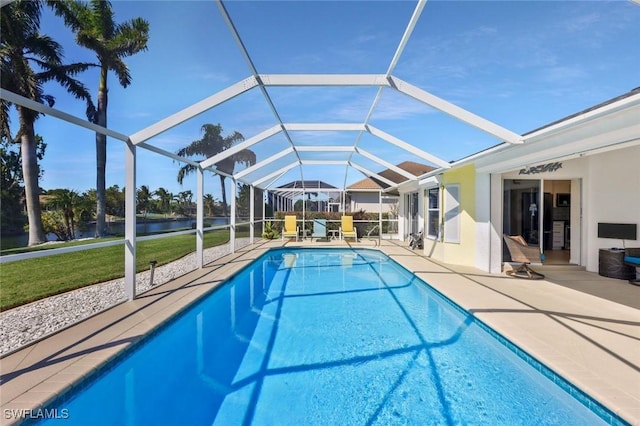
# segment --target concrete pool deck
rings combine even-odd
[[[28,410],[35,410],[87,375],[200,297],[212,290],[271,247],[297,246],[377,248],[429,283],[433,287],[595,399],[632,424],[640,424],[640,288],[621,280],[605,278],[594,273],[560,268],[544,270],[546,278],[537,282],[482,272],[476,269],[439,263],[409,250],[405,243],[394,241],[362,241],[354,244],[340,241],[296,242],[261,240],[170,282],[153,288],[133,301],[120,304],[49,337],[6,356],[0,360],[1,385],[0,390],[3,424],[13,423]]]

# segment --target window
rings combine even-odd
[[[439,188],[437,187],[426,190],[427,204],[427,237],[433,239],[439,239],[439,219],[440,215],[439,200]]]
[[[460,243],[460,185],[445,185],[445,195],[444,206],[445,210],[444,217],[444,241],[452,243]]]

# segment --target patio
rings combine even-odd
[[[341,246],[378,248],[391,257],[540,361],[632,424],[640,424],[640,353],[637,349],[640,336],[640,288],[624,281],[606,278],[579,269],[549,268],[544,270],[547,279],[534,282],[483,272],[473,268],[449,265],[436,262],[408,249],[405,243],[394,241],[363,240],[357,244],[337,240],[314,242],[307,240],[297,243],[278,240],[261,240],[168,283],[151,289],[134,300],[116,306],[2,359],[1,405],[3,410],[36,409],[140,339],[195,300],[213,290],[226,279],[270,248],[284,246],[311,246],[318,247]]]

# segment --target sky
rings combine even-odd
[[[640,86],[640,5],[630,1],[430,1],[426,5],[392,75],[520,135],[612,98]],[[151,25],[148,50],[125,59],[132,77],[132,85],[123,89],[110,74],[108,127],[129,136],[253,74],[214,1],[111,1],[117,23],[141,16]],[[417,3],[413,1],[262,1],[228,1],[224,4],[259,74],[385,74]],[[368,123],[444,160],[453,161],[497,144],[502,141],[387,87]],[[363,123],[378,91],[375,87],[269,87],[265,89],[284,123]],[[47,143],[41,187],[45,189],[66,188],[82,192],[95,187],[95,134],[55,118],[45,116],[36,121],[36,131]],[[260,89],[254,88],[149,140],[149,144],[174,152],[200,137],[203,124],[221,124],[227,135],[237,130],[247,139],[279,123]],[[195,189],[196,175],[190,175],[181,186],[176,178],[180,165],[171,159],[138,148],[137,186],[163,187],[174,193]],[[74,45],[73,35],[57,17],[45,10],[40,30],[64,45],[66,62],[95,61],[93,53]],[[359,171],[341,166],[304,166],[302,177],[307,180],[321,180],[340,188],[365,178]],[[406,160],[429,163],[366,133],[359,138],[359,147],[395,165]],[[353,145],[359,132],[318,132],[296,131],[289,134],[299,145]],[[108,139],[107,185],[125,186],[124,143]],[[51,83],[45,90],[56,97],[56,109],[84,118],[84,105]],[[291,146],[282,132],[252,147],[259,162]],[[220,200],[219,178],[207,173],[204,190]],[[96,70],[78,76],[96,97],[98,78]],[[273,186],[301,179],[299,166],[282,176]],[[258,174],[265,175],[291,162],[291,156],[272,163]],[[358,163],[376,173],[385,167],[362,157]],[[329,154],[312,156],[302,153],[301,158],[329,158]],[[332,154],[330,158],[347,159],[346,154]]]

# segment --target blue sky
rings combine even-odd
[[[428,1],[393,75],[515,132],[522,134],[640,86],[640,6],[630,1],[471,1]],[[125,134],[134,133],[251,75],[248,67],[213,1],[112,1],[117,22],[140,16],[150,22],[149,50],[127,59],[133,82],[124,90],[111,75],[108,127]],[[384,74],[416,5],[414,1],[231,1],[224,3],[256,67],[260,74],[321,73]],[[477,152],[501,141],[390,89],[386,89],[369,123],[449,162]],[[41,186],[46,189],[62,187],[82,191],[95,187],[94,133],[45,116],[36,122],[36,130],[48,143]],[[377,88],[269,87],[268,92],[284,122],[363,122],[376,94]],[[173,152],[199,137],[201,125],[220,122],[227,132],[240,131],[247,139],[278,123],[257,87],[152,139],[151,144]],[[175,181],[179,166],[173,160],[139,149],[137,184],[156,189],[161,186],[175,193],[195,189],[195,175],[186,179],[182,187]],[[41,30],[64,45],[67,61],[92,61],[91,52],[74,47],[72,35],[56,17],[45,11]],[[339,187],[364,178],[359,172],[336,166],[309,166],[304,169],[304,179],[320,179]],[[291,132],[291,136],[301,144],[352,145],[357,132]],[[370,135],[363,136],[359,146],[392,163],[419,159]],[[107,185],[124,185],[124,147],[120,141],[109,139]],[[260,161],[290,146],[281,133],[252,148]],[[83,105],[52,85],[48,91],[57,98],[56,108],[83,118]],[[205,192],[221,198],[217,176],[206,177]],[[91,71],[79,77],[96,95],[97,73]],[[297,167],[277,181],[282,184],[301,178]],[[378,172],[384,167],[363,161],[364,166]]]

